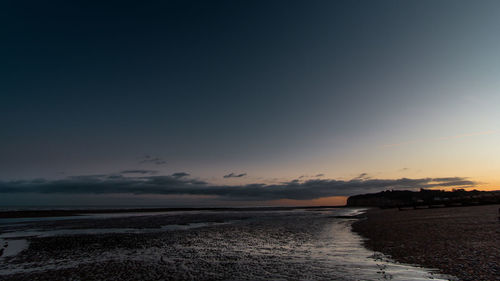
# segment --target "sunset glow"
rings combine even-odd
[[[153,9],[145,7],[139,11],[130,3],[83,8],[75,4],[56,5],[33,3],[29,8],[9,2],[3,9],[11,11],[3,17],[8,31],[4,33],[1,93],[0,186],[2,204],[27,204],[38,194],[79,197],[80,204],[96,204],[108,196],[123,195],[115,203],[140,204],[158,204],[163,195],[210,196],[204,202],[180,199],[174,203],[190,205],[302,205],[343,204],[345,197],[374,187],[367,186],[339,189],[332,185],[326,192],[322,184],[342,182],[354,186],[352,181],[387,180],[390,184],[378,186],[377,190],[419,187],[390,185],[401,179],[458,178],[471,183],[457,188],[489,190],[500,190],[500,55],[500,39],[496,35],[500,17],[498,3],[486,1],[480,4],[416,1],[402,5],[388,1],[365,3],[339,1],[310,5],[305,2],[186,2],[168,1]],[[315,190],[303,198],[290,190],[305,187]],[[66,204],[64,199],[43,199],[40,204],[53,205]],[[451,189],[449,184],[429,188]],[[267,187],[258,196],[256,186]],[[144,189],[129,187],[144,183]],[[124,185],[124,190],[106,187]],[[313,181],[321,181],[320,192]]]

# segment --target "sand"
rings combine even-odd
[[[368,239],[365,243],[368,248],[389,255],[394,259],[400,262],[420,265],[431,268],[438,268],[441,272],[455,276],[463,280],[500,280],[500,228],[499,211],[500,205],[489,205],[483,206],[459,207],[400,211],[396,209],[389,209],[385,210],[373,209],[367,212],[367,219],[356,222],[352,229]]]
[[[14,256],[0,257],[0,280],[201,280],[405,280],[443,280],[448,279],[429,270],[391,262],[380,254],[368,250],[362,246],[362,238],[351,231],[351,225],[363,209],[319,209],[313,210],[250,212],[213,212],[191,213],[95,219],[81,219],[57,221],[40,221],[10,225],[0,227],[0,237],[11,243],[16,239],[27,239],[29,246]]]

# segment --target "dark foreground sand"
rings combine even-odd
[[[417,264],[432,268],[438,268],[444,273],[453,275],[463,280],[500,280],[500,230],[499,211],[500,205],[445,208],[398,211],[394,209],[382,210],[374,209],[367,212],[367,219],[356,222],[353,226],[353,230],[367,238],[366,247],[390,255],[396,260],[404,263]]]
[[[448,278],[425,269],[394,263],[379,253],[375,253],[364,248],[361,237],[351,232],[351,226],[363,209],[341,209],[291,210],[283,211],[185,212],[127,217],[107,217],[63,220],[26,222],[0,225],[0,239],[9,253],[0,256],[0,280],[28,281],[39,280],[205,280],[337,280],[341,281],[376,280],[399,280],[403,281],[444,280]],[[15,246],[24,241],[29,244],[21,249]],[[19,250],[13,255],[11,249]]]

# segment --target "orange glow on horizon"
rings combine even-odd
[[[304,200],[284,199],[276,200],[272,202],[273,204],[287,206],[343,206],[345,205],[347,200],[347,196],[334,196],[330,197],[325,197],[316,199],[308,200]]]

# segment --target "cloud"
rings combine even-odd
[[[189,173],[181,172],[176,172],[178,173],[173,173],[171,176],[178,179],[179,178],[186,177],[190,175]]]
[[[423,188],[456,187],[464,188],[472,187],[477,183],[461,177],[411,179],[407,178],[393,179],[365,179],[355,178],[351,180],[319,179],[313,179],[302,182],[297,180],[276,184],[263,184],[259,183],[243,185],[214,185],[176,173],[170,176],[161,176],[151,175],[140,177],[106,176],[100,175],[73,177],[60,180],[50,180],[44,179],[9,181],[0,181],[0,193],[32,193],[55,194],[153,194],[196,195],[210,195],[229,200],[257,200],[261,201],[283,199],[307,200],[333,196],[346,196],[365,193],[376,192],[389,189],[400,190],[416,190]]]
[[[148,170],[138,169],[136,170],[125,170],[120,172],[120,174],[141,174],[143,175],[148,174],[153,175],[151,174],[156,174],[159,172],[155,170]]]
[[[297,178],[298,179],[313,178],[324,177],[324,174],[322,173],[318,173],[320,174],[312,175],[302,175]]]
[[[354,180],[363,180],[370,179],[369,175],[367,174],[369,173],[361,173],[361,174],[354,178]]]
[[[167,162],[159,157],[153,157],[149,155],[145,155],[141,160],[139,163],[144,164],[148,164],[163,165]]]
[[[243,177],[247,175],[246,173],[237,174],[233,173],[229,173],[231,174],[224,175],[223,178],[238,178]]]

